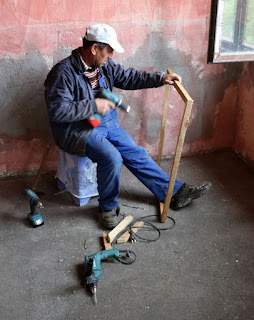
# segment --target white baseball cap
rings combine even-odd
[[[117,39],[117,35],[115,29],[106,24],[94,24],[87,28],[86,34],[85,37],[88,41],[94,41],[103,43],[108,44],[111,48],[120,53],[123,53],[124,51],[123,47],[120,44]]]

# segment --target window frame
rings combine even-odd
[[[234,42],[223,40],[221,36],[222,34],[222,24],[224,5],[224,0],[212,0],[211,5],[211,14],[210,23],[209,42],[207,63],[218,63],[233,62],[254,61],[254,47],[249,47],[243,44],[244,24],[246,16],[246,9],[248,0],[237,0],[237,5],[235,18],[234,37]],[[231,51],[226,52],[222,49],[227,49]],[[253,52],[246,51],[250,48]],[[239,52],[239,49],[244,50]]]

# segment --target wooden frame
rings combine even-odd
[[[179,81],[174,81],[174,86],[178,93],[181,97],[185,104],[185,109],[184,111],[179,134],[175,154],[173,164],[170,176],[170,180],[167,191],[167,192],[164,204],[160,202],[160,219],[163,224],[166,220],[169,207],[176,178],[180,161],[183,146],[186,132],[189,119],[191,112],[193,101],[183,86]],[[160,138],[158,154],[157,162],[160,166],[162,155],[163,145],[164,141],[165,129],[167,113],[169,98],[169,85],[166,85],[165,91],[163,112],[162,117],[162,122]],[[167,74],[173,73],[171,69],[167,69]]]

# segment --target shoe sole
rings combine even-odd
[[[100,214],[99,220],[102,226],[108,229],[112,229],[116,227],[117,226],[119,222],[116,222],[108,223],[104,221],[103,220]]]
[[[119,216],[117,215],[116,214],[114,218],[108,218],[112,221],[107,221],[107,218],[106,220],[104,216],[104,219],[103,219],[101,211],[99,214],[99,221],[103,227],[104,227],[108,229],[112,229],[116,227],[121,221],[123,219],[119,219]]]
[[[186,198],[184,202],[181,202],[177,204],[177,208],[175,209],[179,209],[182,208],[186,206],[194,200],[200,197],[207,192],[208,192],[212,185],[210,182],[208,182],[204,183],[204,184],[200,186],[200,190],[201,189],[203,188],[197,196],[197,194],[195,195],[196,194],[190,195],[187,199]]]

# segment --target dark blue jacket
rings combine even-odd
[[[45,96],[48,109],[48,113],[54,139],[56,143],[63,151],[80,156],[85,156],[85,144],[93,129],[92,125],[86,120],[97,111],[95,100],[89,80],[84,74],[84,69],[78,53],[79,48],[73,51],[72,55],[56,64],[49,73],[45,82]],[[114,87],[126,90],[131,90],[156,87],[161,86],[161,73],[140,71],[130,68],[126,70],[120,65],[114,63],[110,58],[105,65],[100,70],[104,75],[111,92]]]

